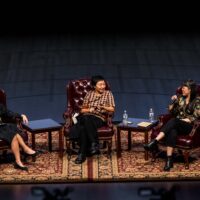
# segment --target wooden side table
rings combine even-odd
[[[132,149],[131,148],[131,132],[143,132],[144,134],[144,144],[147,144],[148,142],[148,135],[149,131],[158,124],[158,121],[156,120],[153,121],[149,126],[145,127],[138,126],[138,123],[143,122],[149,122],[149,120],[148,119],[134,118],[129,118],[128,120],[132,123],[125,125],[122,122],[117,125],[117,156],[120,157],[121,157],[121,138],[120,134],[121,130],[129,131],[128,132],[128,150]],[[148,153],[149,152],[145,151],[144,159],[147,160],[148,160]]]
[[[48,132],[48,137],[49,151],[52,151],[52,132],[54,131],[58,131],[59,133],[59,147],[60,155],[62,155],[63,149],[63,126],[57,122],[52,119],[41,119],[39,120],[35,120],[31,121],[30,120],[28,124],[23,124],[23,128],[30,132],[32,136],[32,148],[35,149],[35,134],[43,133],[44,132]]]

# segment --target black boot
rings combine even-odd
[[[170,168],[173,168],[173,160],[172,156],[167,156],[167,158],[166,163],[164,167],[164,171],[170,171]]]
[[[79,153],[76,159],[75,160],[75,164],[79,164],[83,163],[86,159],[86,155],[82,153]]]
[[[145,150],[149,151],[153,151],[157,149],[157,145],[158,141],[155,139],[153,140],[147,144],[144,144],[143,146]]]
[[[90,155],[95,155],[100,154],[99,147],[98,143],[95,142],[91,144]]]

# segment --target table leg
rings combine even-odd
[[[62,157],[63,149],[63,136],[62,138],[63,134],[63,129],[62,127],[59,131],[59,153],[60,157]]]
[[[147,144],[148,144],[148,132],[147,130],[144,134],[144,143]],[[145,150],[145,155],[144,156],[145,160],[148,160],[148,151]]]
[[[36,134],[32,133],[32,149],[35,149],[35,135]]]
[[[128,150],[131,150],[131,132],[132,131],[128,130]]]
[[[51,131],[49,131],[48,134],[48,138],[49,142],[48,140],[49,146],[49,150],[51,153],[52,149],[52,138]]]
[[[121,129],[119,128],[117,128],[117,157],[121,157],[121,140],[120,133]]]

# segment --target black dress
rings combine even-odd
[[[21,134],[21,130],[17,127],[16,119],[19,118],[21,121],[22,119],[21,114],[15,113],[9,110],[2,104],[0,104],[0,139],[4,140],[9,144],[11,144],[12,141],[14,136],[18,133]]]

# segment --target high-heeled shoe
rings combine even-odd
[[[27,154],[29,153],[24,152],[24,156],[27,157],[31,156],[32,157],[36,157],[39,153],[37,150],[36,152],[32,154]]]
[[[15,170],[16,169],[20,169],[26,171],[28,171],[28,167],[24,166],[21,166],[15,162],[14,165]]]
[[[25,152],[23,153],[24,155],[24,162],[27,162],[27,158],[30,157],[32,157],[32,161],[35,162],[36,161],[36,157],[39,153],[37,150],[35,153],[31,154],[29,154]]]

